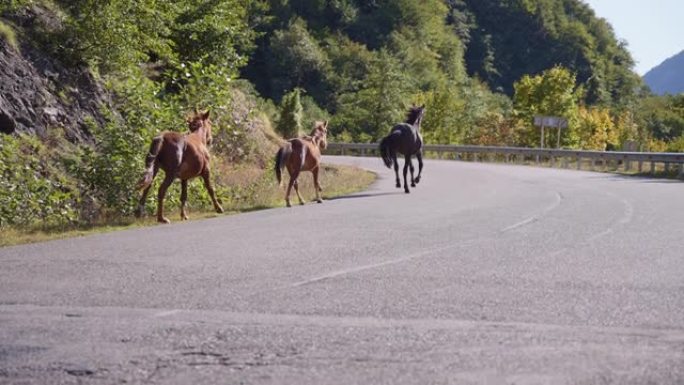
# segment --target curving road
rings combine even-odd
[[[381,178],[367,192],[302,207],[283,208],[58,241],[0,249],[0,383],[299,384],[684,384],[684,185],[679,182],[565,170],[427,160],[422,183],[408,195],[393,186],[393,173],[376,158],[327,157],[326,162],[353,164],[378,172]]]

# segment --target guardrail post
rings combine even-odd
[[[664,170],[666,174],[668,174],[670,170],[670,163],[668,162],[664,162]]]
[[[581,170],[581,168],[582,158],[578,155],[576,158],[577,164],[576,168],[578,169],[576,170]]]
[[[679,171],[678,178],[680,179],[684,179],[684,163],[679,163]]]
[[[653,176],[655,173],[655,163],[652,159],[650,162],[650,172]]]
[[[640,160],[638,162],[638,172],[641,173],[643,172],[643,162],[644,161]]]

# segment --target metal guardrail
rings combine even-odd
[[[548,162],[557,167],[569,168],[572,161],[576,162],[575,167],[580,170],[584,164],[589,163],[590,169],[595,170],[599,165],[604,169],[608,169],[612,162],[618,171],[621,165],[626,172],[632,171],[635,163],[637,172],[641,173],[646,163],[650,165],[650,173],[655,174],[659,169],[657,165],[662,163],[662,171],[669,173],[677,169],[680,178],[684,177],[684,153],[619,152],[607,151],[593,151],[558,149],[548,149],[509,147],[479,146],[447,145],[432,144],[424,146],[424,151],[428,156],[435,153],[438,158],[448,158],[460,160],[500,160],[513,163],[517,162],[521,163],[528,160],[538,163]],[[326,153],[338,153],[342,155],[373,155],[378,154],[378,144],[372,143],[328,143]]]

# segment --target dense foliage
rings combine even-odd
[[[677,148],[660,142],[675,142],[673,135],[661,139],[647,124],[649,111],[664,119],[653,103],[644,103],[644,87],[639,77],[632,71],[633,61],[624,42],[617,40],[611,26],[603,19],[597,17],[589,6],[579,0],[491,0],[367,1],[353,0],[269,0],[266,14],[257,30],[263,34],[256,40],[257,47],[241,74],[251,81],[263,96],[277,101],[297,87],[332,116],[331,133],[341,140],[374,141],[384,134],[390,124],[402,119],[408,104],[425,102],[429,106],[422,133],[431,142],[526,146],[537,146],[539,132],[532,124],[533,115],[558,115],[570,121],[570,129],[563,132],[562,145],[571,148],[620,149],[624,144],[637,142],[640,149]],[[609,117],[611,133],[598,141],[593,126],[598,112]]]
[[[526,74],[536,74],[555,65],[562,65],[572,70],[587,92],[582,99],[589,104],[621,105],[630,102],[639,83],[638,77],[631,69],[634,63],[624,43],[617,40],[610,25],[603,19],[598,18],[587,4],[576,0],[521,0],[503,1],[451,0],[454,11],[463,15],[457,23],[468,41],[466,61],[470,73],[476,74],[494,89],[500,89],[512,96],[513,83]]]

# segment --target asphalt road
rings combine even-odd
[[[177,384],[684,384],[684,183],[557,169],[427,160],[421,184],[408,195],[395,188],[393,173],[378,159],[327,157],[325,161],[358,165],[378,172],[381,178],[369,190],[352,196],[299,206],[15,247],[0,248],[0,383]]]

